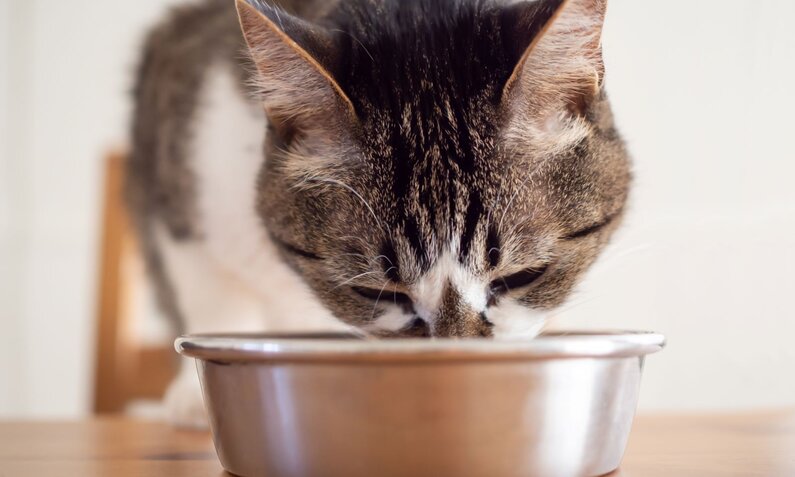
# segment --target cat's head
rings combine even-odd
[[[604,72],[600,39],[607,0],[540,0],[529,2],[406,0],[346,1],[318,23],[309,23],[260,2],[237,0],[241,23],[257,72],[257,85],[270,121],[266,164],[260,176],[257,208],[274,242],[316,295],[340,320],[378,335],[484,336],[533,335],[542,327],[544,315],[562,303],[607,242],[622,216],[630,181],[629,160],[614,125],[603,89]]]

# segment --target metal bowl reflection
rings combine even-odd
[[[664,337],[656,333],[614,332],[606,333],[555,333],[527,341],[465,340],[366,340],[347,335],[184,336],[175,343],[179,353],[196,359],[213,436],[221,463],[229,472],[242,476],[300,477],[429,476],[474,477],[498,476],[591,477],[606,474],[618,468],[627,442],[637,402],[644,357],[663,348]]]

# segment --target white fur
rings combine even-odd
[[[532,338],[539,334],[546,321],[546,313],[536,311],[518,303],[509,297],[503,298],[496,307],[487,308],[489,279],[475,276],[455,259],[457,248],[453,244],[448,252],[443,254],[434,265],[410,290],[417,315],[432,325],[438,315],[445,287],[449,285],[454,287],[469,306],[477,312],[485,312],[488,319],[495,325],[494,332],[496,338],[509,338],[513,337]],[[398,331],[408,325],[414,316],[405,313],[397,307],[392,307],[386,299],[382,304],[387,310],[368,330]]]
[[[498,305],[489,309],[486,313],[487,318],[495,325],[493,330],[495,338],[532,338],[538,335],[542,330],[547,320],[547,313],[536,311],[518,303],[510,298],[505,298],[500,301]]]
[[[432,325],[438,314],[445,287],[449,285],[454,287],[469,306],[477,312],[485,312],[487,317],[494,325],[494,338],[533,338],[541,332],[548,318],[547,313],[534,310],[508,297],[501,299],[496,307],[487,307],[487,299],[488,281],[471,273],[455,259],[453,253],[444,253],[426,275],[410,289],[416,313],[420,317]],[[383,300],[381,306],[386,308],[386,312],[369,327],[367,331],[398,331],[408,325],[414,316],[403,312],[401,308],[390,305],[389,300]]]
[[[412,314],[405,313],[400,307],[390,306],[387,298],[382,304],[383,305],[389,308],[371,324],[365,327],[365,330],[371,332],[385,331],[392,332],[397,332],[407,327],[410,322],[413,318]]]
[[[263,165],[262,154],[266,128],[266,119],[261,109],[245,98],[238,88],[235,78],[229,69],[219,66],[209,72],[202,102],[203,109],[198,116],[193,153],[194,169],[198,180],[200,228],[203,233],[203,244],[221,269],[250,289],[265,310],[263,326],[271,330],[340,328],[340,324],[318,301],[299,277],[280,260],[255,210],[255,194],[257,177]]]
[[[207,74],[194,127],[191,159],[197,182],[200,241],[175,242],[163,229],[156,234],[166,270],[174,286],[177,302],[185,320],[185,331],[189,333],[214,332],[253,332],[295,330],[332,330],[347,329],[322,306],[299,277],[279,259],[255,211],[255,182],[263,164],[262,151],[267,123],[263,111],[240,93],[235,76],[226,64],[218,63]],[[201,400],[195,371],[192,366],[185,366],[167,393],[166,404],[172,418],[177,424],[194,426],[203,421]]]
[[[451,247],[451,251],[443,254],[429,271],[412,288],[412,295],[414,299],[415,309],[420,317],[431,323],[438,312],[446,284],[454,287],[468,305],[478,312],[484,311],[487,303],[487,282],[471,273],[455,259],[457,247]]]

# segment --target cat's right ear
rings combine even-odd
[[[583,119],[590,106],[600,97],[604,75],[604,64],[602,56],[601,39],[606,10],[607,0],[538,0],[517,2],[503,11],[503,20],[512,41],[511,46],[516,59],[516,67],[504,86],[502,97],[503,105],[514,114],[514,130],[528,137],[535,137],[537,143],[550,150],[575,144],[589,133],[589,124]]]
[[[300,121],[321,124],[324,118],[341,116],[351,120],[355,118],[355,111],[352,103],[329,71],[335,60],[334,37],[323,28],[300,19],[259,0],[236,0],[237,8],[242,30],[257,72],[256,84],[267,113],[273,121],[280,123]]]

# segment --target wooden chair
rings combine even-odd
[[[104,180],[104,200],[98,298],[94,403],[93,409],[96,414],[121,413],[134,401],[160,399],[177,370],[177,359],[174,349],[166,344],[159,346],[143,343],[136,333],[136,317],[133,312],[133,298],[143,285],[145,278],[142,274],[135,240],[131,230],[122,198],[125,156],[115,152],[106,158]]]

